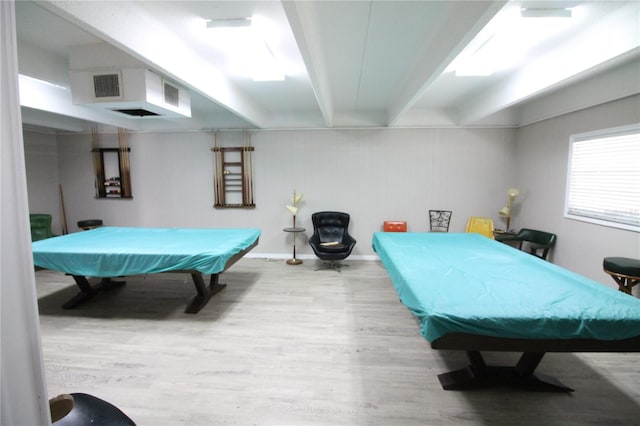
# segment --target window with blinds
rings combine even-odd
[[[565,215],[569,218],[640,232],[640,124],[623,128],[611,129],[571,136],[570,146]]]

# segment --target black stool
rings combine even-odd
[[[88,230],[103,226],[103,221],[98,219],[90,219],[88,220],[82,220],[77,222],[78,227],[84,230]]]
[[[630,295],[632,294],[632,287],[640,283],[640,260],[636,259],[621,257],[609,257],[604,258],[603,265],[604,272],[610,275],[616,282],[619,286],[619,290]]]

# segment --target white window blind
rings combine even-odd
[[[566,206],[566,217],[632,230],[640,231],[640,125],[629,128],[611,130],[588,134],[578,135],[571,138]]]

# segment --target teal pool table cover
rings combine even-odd
[[[32,245],[34,264],[40,267],[59,271],[74,275],[98,277],[112,277],[141,274],[149,274],[172,271],[186,271],[193,270],[208,274],[215,274],[223,271],[228,260],[236,254],[249,247],[257,241],[261,233],[259,229],[193,228],[148,228],[126,227],[102,227],[91,230],[74,233],[35,242]]]
[[[372,244],[389,274],[401,301],[419,320],[422,335],[431,342],[448,333],[456,332],[503,338],[530,339],[581,339],[614,340],[630,338],[640,335],[640,300],[507,245],[473,233],[393,233],[375,232]]]

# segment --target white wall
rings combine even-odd
[[[55,135],[39,132],[27,131],[23,132],[25,151],[25,163],[28,182],[28,200],[30,213],[47,213],[52,215],[52,230],[56,235],[61,233],[59,186],[57,140]]]
[[[298,215],[298,225],[308,228],[306,235],[298,241],[298,254],[311,256],[312,252],[305,240],[311,233],[310,213],[321,210],[338,210],[350,213],[352,218],[350,231],[358,241],[353,256],[372,256],[371,233],[380,230],[383,220],[407,220],[410,232],[428,230],[427,211],[431,208],[451,209],[454,213],[451,231],[463,231],[468,215],[492,216],[498,226],[503,224],[496,213],[506,202],[506,189],[515,184],[515,132],[508,129],[378,129],[370,130],[252,131],[256,209],[213,209],[211,134],[206,132],[152,133],[131,134],[129,138],[133,200],[95,199],[91,144],[91,135],[58,135],[59,180],[63,187],[69,231],[77,231],[76,221],[100,217],[106,225],[120,226],[175,227],[259,227],[263,232],[259,246],[251,253],[285,257],[291,255],[291,235],[283,232],[283,228],[291,225],[291,217],[286,208],[294,189],[306,195]],[[224,146],[240,145],[241,133],[221,133]],[[101,135],[101,146],[117,146],[117,134]],[[41,176],[30,174],[29,187],[42,185]]]
[[[552,259],[554,263],[612,287],[617,288],[613,280],[601,270],[603,257],[614,256],[640,258],[640,233],[621,230],[563,218],[570,135],[578,133],[627,125],[640,122],[640,96],[634,96],[617,101],[551,119],[519,129],[517,136],[516,162],[518,166],[517,179],[521,194],[517,202],[519,209],[513,221],[515,228],[526,227],[557,233],[558,241]]]

